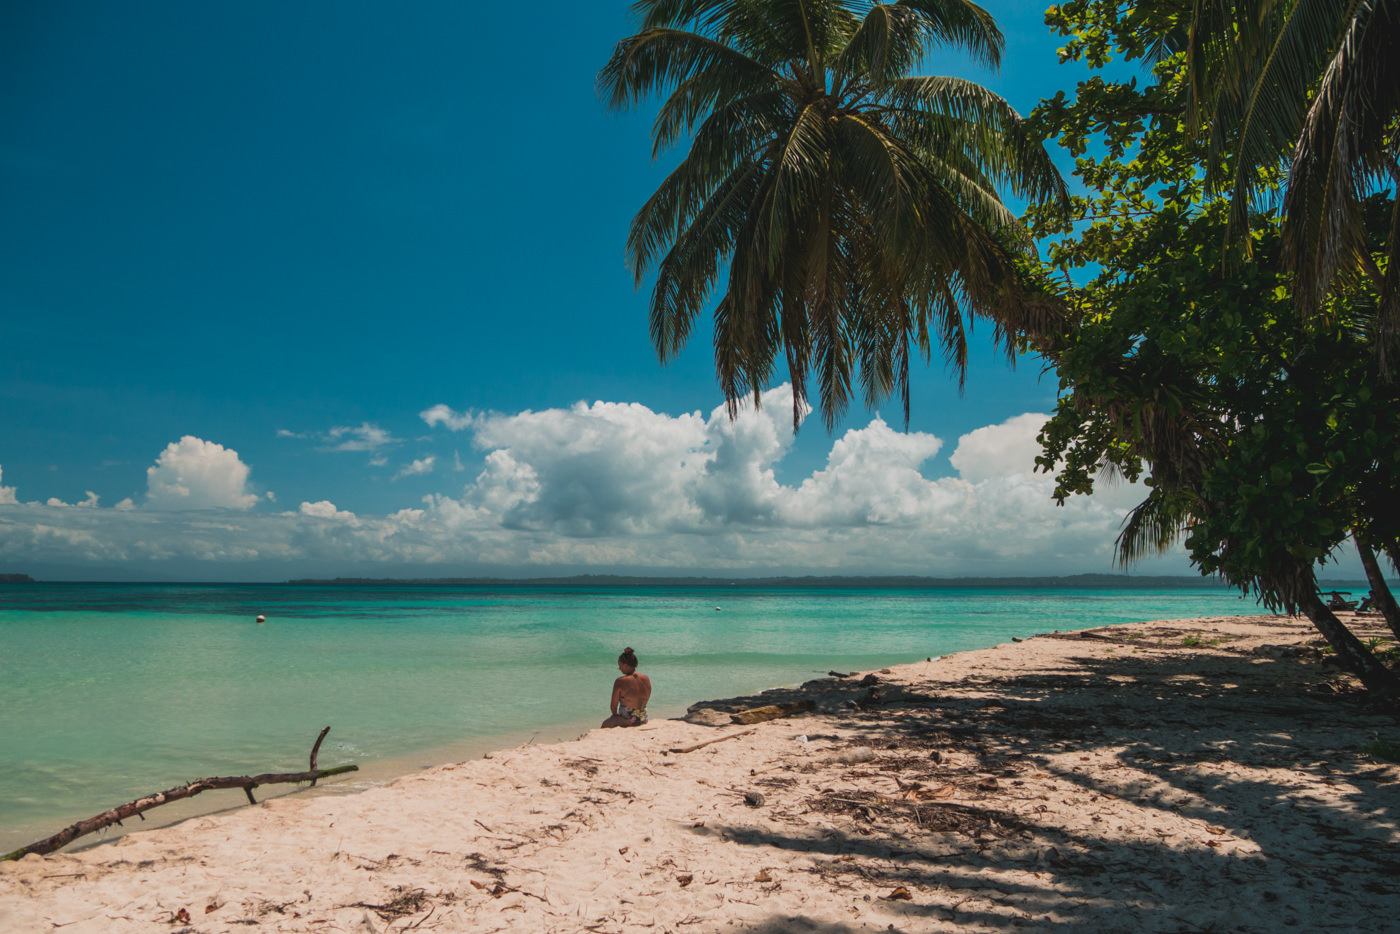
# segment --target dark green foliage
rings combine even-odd
[[[1130,514],[1119,540],[1119,558],[1127,563],[1185,540],[1195,566],[1261,597],[1268,607],[1309,613],[1350,668],[1389,693],[1396,682],[1317,600],[1315,571],[1356,528],[1387,554],[1400,542],[1400,386],[1382,371],[1375,350],[1377,293],[1373,283],[1361,279],[1333,289],[1320,315],[1302,318],[1295,312],[1292,275],[1282,271],[1283,225],[1272,211],[1248,215],[1248,252],[1227,247],[1231,203],[1207,189],[1208,138],[1189,121],[1185,53],[1170,51],[1185,22],[1183,8],[1157,3],[1127,11],[1106,4],[1082,3],[1054,8],[1048,20],[1074,35],[1064,54],[1102,62],[1109,54],[1159,57],[1144,84],[1086,81],[1073,101],[1062,95],[1043,104],[1030,119],[1078,155],[1076,173],[1089,189],[1066,210],[1042,203],[1027,215],[1034,233],[1055,238],[1044,274],[1072,310],[1069,330],[1040,344],[1061,375],[1062,399],[1042,435],[1042,468],[1058,472],[1057,498],[1091,491],[1105,471],[1145,480],[1149,496]],[[1376,195],[1371,213],[1378,220],[1390,215],[1390,198]],[[1089,281],[1073,286],[1071,272]]]

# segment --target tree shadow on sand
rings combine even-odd
[[[1123,654],[1075,653],[1056,668],[1015,677],[971,677],[955,684],[889,685],[862,709],[854,684],[809,683],[804,691],[838,691],[830,723],[846,748],[867,747],[874,753],[861,762],[837,756],[771,776],[772,804],[760,825],[710,823],[692,830],[739,846],[800,852],[850,914],[847,922],[790,915],[723,930],[848,932],[886,930],[1229,932],[1396,930],[1400,888],[1400,789],[1395,768],[1369,760],[1357,751],[1376,731],[1394,731],[1395,717],[1370,707],[1363,693],[1312,660],[1249,655],[1224,648],[1190,651],[1158,635],[1157,642],[1125,640]]]

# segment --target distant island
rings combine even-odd
[[[293,585],[383,586],[462,586],[508,588],[564,587],[593,588],[639,587],[648,588],[728,587],[738,589],[796,588],[801,589],[838,589],[861,588],[885,589],[1000,588],[1052,589],[1100,588],[1145,589],[1197,588],[1203,586],[1229,586],[1207,578],[1186,576],[1136,576],[1109,574],[1080,574],[1068,576],[1018,577],[968,577],[946,578],[907,576],[820,576],[751,578],[628,576],[618,575],[581,575],[565,577],[518,578],[374,578],[344,577],[330,579],[297,579],[286,582]]]
[[[1193,576],[1158,576],[1097,573],[1060,576],[1010,577],[834,576],[779,576],[755,578],[698,576],[586,575],[527,578],[467,577],[422,578],[370,578],[366,577],[304,578],[279,581],[229,583],[216,581],[197,582],[197,586],[357,586],[486,587],[502,589],[561,588],[662,588],[799,589],[822,590],[855,589],[1024,589],[1028,590],[1091,589],[1167,590],[1207,587],[1234,589],[1218,579]],[[0,584],[43,584],[56,587],[107,584],[102,580],[43,582],[23,573],[0,573]],[[1318,580],[1320,592],[1338,590],[1347,593],[1364,591],[1369,586],[1360,579],[1345,579]],[[191,585],[191,581],[121,581],[121,583],[156,585],[170,584]]]

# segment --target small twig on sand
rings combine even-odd
[[[416,929],[429,919],[436,910],[436,905],[430,907],[428,912],[423,917],[413,924],[404,928],[405,931]]]

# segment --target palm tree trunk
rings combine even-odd
[[[1344,668],[1359,678],[1370,693],[1379,699],[1393,703],[1400,701],[1400,678],[1377,659],[1323,603],[1314,591],[1305,595],[1299,602],[1300,607],[1331,645]]]
[[[1354,535],[1354,541],[1372,591],[1375,604],[1382,612],[1390,629],[1397,639],[1400,639],[1400,607],[1389,590],[1373,549],[1358,536]]]

